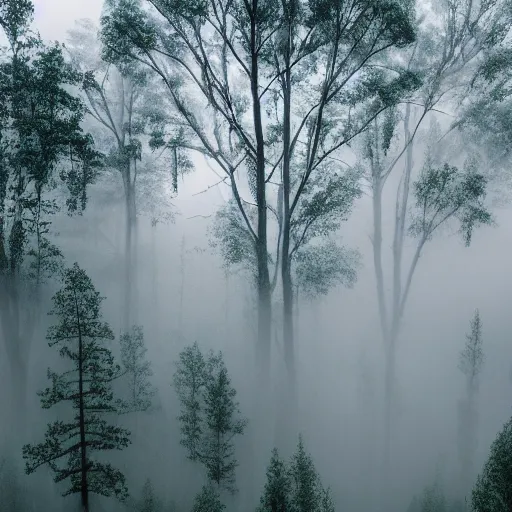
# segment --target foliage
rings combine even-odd
[[[483,342],[482,335],[482,324],[478,310],[476,310],[473,318],[471,321],[471,333],[466,335],[466,343],[463,351],[461,352],[460,357],[459,368],[467,378],[471,388],[476,387],[478,384],[476,380],[481,370],[484,360],[484,355],[482,347]]]
[[[121,359],[124,370],[129,398],[123,405],[125,412],[146,411],[152,406],[152,399],[156,393],[156,389],[151,384],[150,379],[153,375],[150,362],[145,359],[145,355],[148,349],[145,346],[143,330],[141,326],[133,326],[131,332],[124,333],[120,337],[121,353]]]
[[[421,512],[446,512],[447,507],[445,498],[439,483],[437,480],[431,485],[426,487],[423,493],[419,502]]]
[[[61,374],[48,370],[51,386],[39,393],[42,407],[48,409],[62,403],[69,403],[74,415],[69,421],[58,420],[48,425],[45,441],[36,445],[24,445],[23,450],[27,474],[33,473],[39,467],[47,464],[55,474],[55,482],[69,480],[69,485],[63,496],[78,493],[94,493],[109,497],[113,495],[123,500],[127,495],[124,475],[109,464],[91,457],[91,453],[123,449],[130,444],[130,434],[127,430],[111,424],[104,418],[105,414],[118,412],[117,404],[112,391],[112,382],[120,375],[120,368],[115,362],[106,342],[114,339],[111,329],[101,318],[100,310],[102,299],[87,274],[75,263],[72,268],[65,271],[63,287],[54,295],[51,314],[57,316],[58,322],[49,328],[47,336],[50,346],[60,345],[59,356],[71,360],[71,369]],[[58,463],[67,456],[67,463]]]
[[[236,392],[231,386],[230,379],[221,353],[216,355],[211,351],[205,359],[197,343],[182,350],[174,377],[174,384],[181,403],[181,413],[179,417],[182,435],[181,443],[187,450],[190,459],[201,463],[205,468],[209,481],[233,493],[236,491],[235,480],[235,470],[238,464],[235,455],[233,440],[235,436],[243,434],[247,421],[240,417],[238,404],[235,400]]]
[[[472,493],[472,510],[475,512],[495,512],[504,510],[509,511],[512,500],[512,474],[510,470],[512,466],[512,418],[505,425],[493,443],[492,443],[489,456],[478,478]]]
[[[284,461],[280,459],[277,449],[273,448],[270,462],[266,472],[267,480],[265,484],[264,491],[260,499],[260,506],[257,512],[275,512],[286,511],[290,509],[290,503],[291,481],[288,469]]]
[[[192,512],[223,512],[226,508],[224,504],[220,501],[219,495],[212,485],[205,485],[202,489],[198,495],[195,498],[192,510]]]
[[[267,479],[257,512],[280,512],[284,511],[299,512],[334,512],[335,509],[330,490],[323,487],[311,457],[305,450],[302,438],[300,435],[297,448],[289,463],[285,464],[280,458],[277,449],[273,450],[270,462],[267,471]]]
[[[84,111],[82,102],[72,92],[80,83],[80,75],[64,59],[62,48],[57,44],[46,46],[29,29],[33,10],[31,1],[15,2],[9,0],[2,3],[1,24],[9,40],[9,45],[0,64],[0,122],[3,128],[0,140],[0,215],[1,219],[0,240],[0,264],[4,268],[8,265],[11,271],[18,271],[28,251],[34,259],[36,272],[51,269],[51,260],[60,255],[43,236],[48,230],[48,218],[59,209],[43,196],[59,185],[67,186],[69,195],[66,201],[68,212],[80,212],[85,208],[87,200],[86,188],[95,178],[100,162],[98,153],[93,149],[93,140],[81,127]],[[30,242],[34,242],[35,248],[30,248]]]
[[[353,250],[342,247],[332,241],[328,241],[322,244],[305,247],[297,252],[296,257],[295,268],[297,283],[301,290],[309,297],[315,297],[319,295],[326,295],[335,284],[339,283],[350,288],[354,285],[357,279],[357,269],[360,264],[360,254],[357,250]]]
[[[163,508],[160,500],[156,497],[153,485],[150,479],[147,479],[144,484],[142,490],[141,498],[135,506],[136,512],[161,512]]]
[[[410,226],[410,233],[425,241],[430,239],[437,228],[452,218],[457,219],[460,225],[459,230],[466,245],[469,247],[474,228],[482,224],[491,224],[492,220],[491,215],[483,203],[486,192],[486,178],[472,169],[461,171],[456,167],[445,164],[440,168],[428,168],[423,171],[420,177],[414,184],[414,192],[417,210]]]

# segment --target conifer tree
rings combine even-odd
[[[512,510],[512,417],[505,425],[491,446],[489,458],[485,464],[472,492],[472,510],[475,512],[495,512],[502,511],[511,512]]]
[[[280,459],[278,450],[274,448],[272,452],[272,456],[266,473],[267,479],[263,494],[260,499],[260,506],[258,512],[285,512],[290,510],[290,502],[291,482],[289,473],[287,468],[285,462]]]
[[[182,408],[179,418],[182,435],[181,444],[187,449],[189,459],[200,462],[205,468],[210,483],[215,483],[218,489],[222,488],[232,493],[236,493],[235,478],[235,470],[238,464],[236,458],[233,437],[243,434],[247,421],[240,416],[239,406],[235,399],[236,391],[231,385],[230,379],[224,363],[222,353],[215,354],[211,351],[206,359],[196,343],[181,352],[174,378],[174,382]]]
[[[299,436],[298,446],[289,464],[285,464],[280,458],[277,449],[272,450],[272,456],[267,471],[267,479],[257,512],[334,512],[335,508],[329,487],[324,489],[312,459],[305,449],[302,437]]]
[[[83,512],[89,512],[89,494],[93,493],[108,497],[126,498],[128,494],[124,475],[108,463],[93,458],[92,453],[110,450],[121,450],[130,444],[130,431],[111,424],[103,417],[110,413],[116,413],[118,404],[112,391],[112,381],[120,375],[120,370],[106,344],[115,338],[108,324],[102,321],[100,308],[102,299],[87,274],[75,263],[72,268],[65,271],[63,287],[53,296],[53,309],[50,313],[58,317],[58,322],[49,328],[47,336],[50,346],[60,345],[60,356],[71,361],[71,370],[58,374],[48,369],[48,377],[51,381],[51,386],[40,392],[42,408],[48,409],[56,405],[68,403],[73,414],[68,421],[58,420],[48,425],[44,441],[35,445],[26,444],[23,449],[27,475],[46,463],[54,473],[54,482],[69,481],[69,485],[63,496],[80,493]]]
[[[219,494],[212,485],[205,485],[195,499],[193,507],[192,512],[223,512],[226,507],[220,500]]]
[[[153,375],[151,364],[145,357],[147,350],[145,346],[143,329],[139,326],[133,326],[130,332],[122,334],[120,338],[121,352],[121,359],[127,381],[128,399],[124,405],[124,412],[128,412],[147,411],[152,405],[152,399],[156,393],[155,388],[151,385],[150,379]]]
[[[459,368],[466,378],[466,392],[464,398],[459,402],[458,417],[458,446],[461,475],[461,494],[464,495],[470,488],[473,475],[472,474],[477,444],[478,411],[477,404],[479,384],[479,377],[484,361],[482,330],[482,324],[479,312],[477,309],[471,322],[471,333],[466,335],[466,344],[460,355]]]
[[[140,500],[137,504],[135,508],[136,512],[160,512],[162,509],[162,505],[160,501],[155,494],[154,488],[152,483],[149,477],[145,482],[142,491],[142,495]]]
[[[292,508],[293,512],[311,512],[318,511],[321,499],[322,490],[318,474],[311,457],[305,450],[302,436],[299,436],[299,440],[296,452],[293,456],[290,469],[290,473],[292,481]]]

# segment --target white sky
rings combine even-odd
[[[103,0],[33,0],[35,7],[35,25],[40,32],[42,37],[47,40],[54,40],[65,41],[67,31],[73,28],[75,20],[83,18],[89,18],[96,22],[99,20]]]

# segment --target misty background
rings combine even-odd
[[[390,470],[394,510],[405,510],[413,497],[439,477],[450,497],[450,486],[457,480],[457,404],[465,392],[465,379],[457,367],[475,308],[482,318],[485,361],[480,378],[478,440],[473,479],[487,459],[490,445],[511,414],[512,373],[512,314],[512,273],[509,266],[512,247],[512,209],[506,180],[486,197],[497,225],[476,228],[469,249],[453,229],[447,228],[426,245],[415,274],[397,346],[397,387]],[[140,210],[136,248],[137,275],[133,323],[143,326],[159,409],[142,417],[131,448],[112,457],[125,473],[130,487],[136,495],[148,477],[164,499],[173,499],[178,506],[189,507],[198,486],[193,480],[194,473],[179,444],[178,402],[171,385],[176,359],[185,346],[197,341],[202,348],[222,350],[243,414],[252,420],[250,404],[258,390],[249,376],[254,369],[255,295],[246,273],[224,268],[221,254],[210,244],[215,213],[230,198],[230,189],[201,157],[193,156],[194,171],[179,177],[178,193],[173,193],[170,181],[162,185],[154,202],[161,213],[155,226],[152,199]],[[336,285],[327,295],[309,299],[300,295],[297,308],[296,350],[300,430],[325,485],[331,487],[337,510],[382,510],[378,499],[382,476],[384,349],[380,330],[372,249],[372,200],[367,189],[333,237],[341,239],[346,247],[361,251],[361,263],[353,289]],[[123,328],[124,270],[124,201],[121,183],[101,176],[89,189],[89,202],[82,216],[56,215],[52,227],[68,265],[77,260],[105,299],[103,313],[117,337]],[[98,26],[102,9],[102,0],[35,0],[34,24],[45,42],[66,41],[77,20],[87,18]],[[32,342],[29,367],[29,442],[39,439],[52,412],[41,410],[36,392],[47,385],[46,366],[56,366],[54,350],[49,348],[44,335],[52,320],[44,315]],[[400,175],[399,169],[390,176],[383,199],[384,269],[390,266],[395,197]],[[237,474],[241,500],[252,500],[263,482],[264,474],[253,475],[249,457],[241,456]],[[59,492],[44,469],[37,476],[20,476],[32,486],[60,506]],[[8,358],[0,357],[0,399],[8,402],[9,377]],[[275,326],[272,343],[273,365],[283,365],[282,342]],[[413,159],[422,160],[425,151],[420,130]],[[7,434],[9,419],[0,414],[0,438]],[[269,404],[267,422],[273,429],[276,404]],[[405,257],[410,259],[416,243],[406,238]],[[44,292],[47,311],[56,286]],[[248,442],[240,441],[241,453],[250,453]],[[93,122],[86,118],[85,130],[92,130]],[[279,327],[280,312],[277,306],[274,321]],[[270,457],[271,442],[264,449],[266,458]],[[392,289],[388,275],[387,294]],[[422,128],[425,138],[428,121]]]

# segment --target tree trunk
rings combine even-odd
[[[290,152],[291,110],[291,73],[289,60],[290,44],[286,47],[285,64],[286,69],[283,81],[283,165],[282,169],[283,183],[283,224],[281,260],[281,267],[283,294],[283,337],[284,355],[287,372],[287,382],[284,403],[280,409],[282,416],[283,442],[287,440],[291,442],[289,447],[283,447],[287,452],[289,448],[293,449],[296,436],[298,407],[297,400],[297,394],[294,329],[294,317],[293,313],[294,299],[293,286],[291,272],[290,245],[291,214],[290,207],[290,162],[291,156]],[[288,30],[288,44],[291,38],[290,30]]]
[[[135,254],[136,252],[135,241],[137,225],[135,196],[135,188],[132,180],[130,164],[128,163],[124,179],[125,189],[126,216],[125,221],[125,286],[124,309],[124,318],[123,325],[125,330],[128,331],[134,321],[135,308],[134,305],[134,287],[137,283],[136,276],[136,267]]]
[[[81,331],[81,323],[79,309],[77,299],[75,294],[75,304],[78,333],[79,350],[78,361],[79,383],[79,416],[80,446],[81,464],[80,468],[81,482],[81,503],[83,512],[89,512],[89,498],[88,493],[87,470],[86,440],[85,433],[85,412],[84,399],[83,376],[83,341]]]

